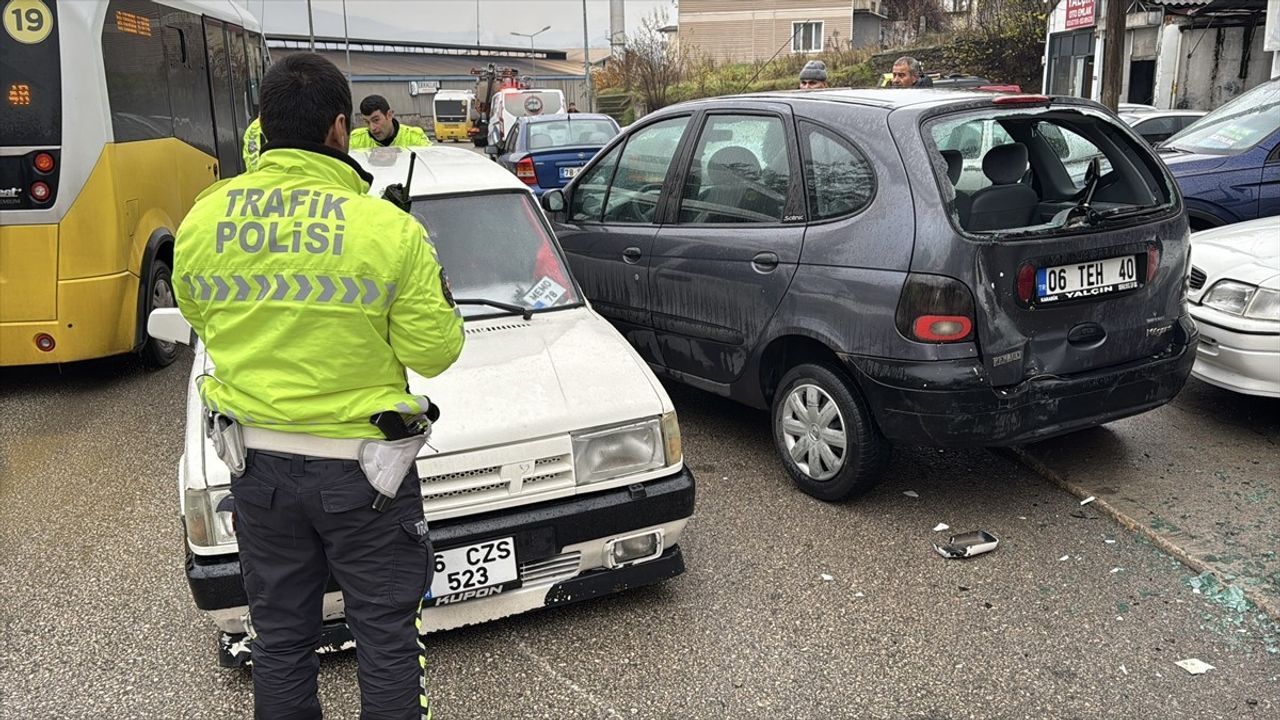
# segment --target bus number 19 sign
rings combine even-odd
[[[3,8],[3,25],[7,34],[16,41],[25,44],[38,44],[47,38],[52,30],[53,16],[48,6],[40,0],[10,0]]]

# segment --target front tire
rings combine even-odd
[[[152,311],[158,308],[170,308],[177,307],[172,281],[172,271],[167,263],[157,258],[153,260],[145,289],[145,310],[142,320],[143,326],[141,330],[146,338],[140,352],[141,359],[145,366],[155,369],[166,367],[177,359],[179,349],[176,343],[164,342],[146,335],[146,323]]]
[[[889,446],[856,391],[838,371],[821,364],[802,364],[787,372],[774,396],[771,415],[774,440],[784,467],[795,483],[806,494],[827,502],[846,500],[868,492],[880,481],[889,456]]]

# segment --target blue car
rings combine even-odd
[[[549,189],[560,188],[567,184],[598,151],[619,133],[619,126],[611,117],[601,114],[576,113],[519,118],[498,147],[489,149],[498,163],[512,172],[539,196]]]
[[[1250,90],[1187,127],[1160,145],[1158,151],[1178,183],[1184,198],[1192,231],[1197,231],[1257,218],[1280,215],[1280,80],[1271,80]]]

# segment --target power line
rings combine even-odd
[[[805,27],[813,21],[806,20],[802,23],[794,23],[796,29],[788,40],[783,43],[773,55],[758,69],[756,73],[737,93],[741,93],[749,87],[759,76],[763,71],[781,52],[788,45],[794,43],[794,39],[802,32]]]

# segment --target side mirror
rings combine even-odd
[[[147,321],[147,331],[150,336],[158,340],[186,345],[194,347],[196,343],[196,336],[193,329],[177,308],[159,308],[152,311]]]
[[[564,211],[567,206],[567,201],[564,192],[560,189],[553,189],[548,191],[541,196],[541,204],[544,210],[551,213],[559,213]]]

